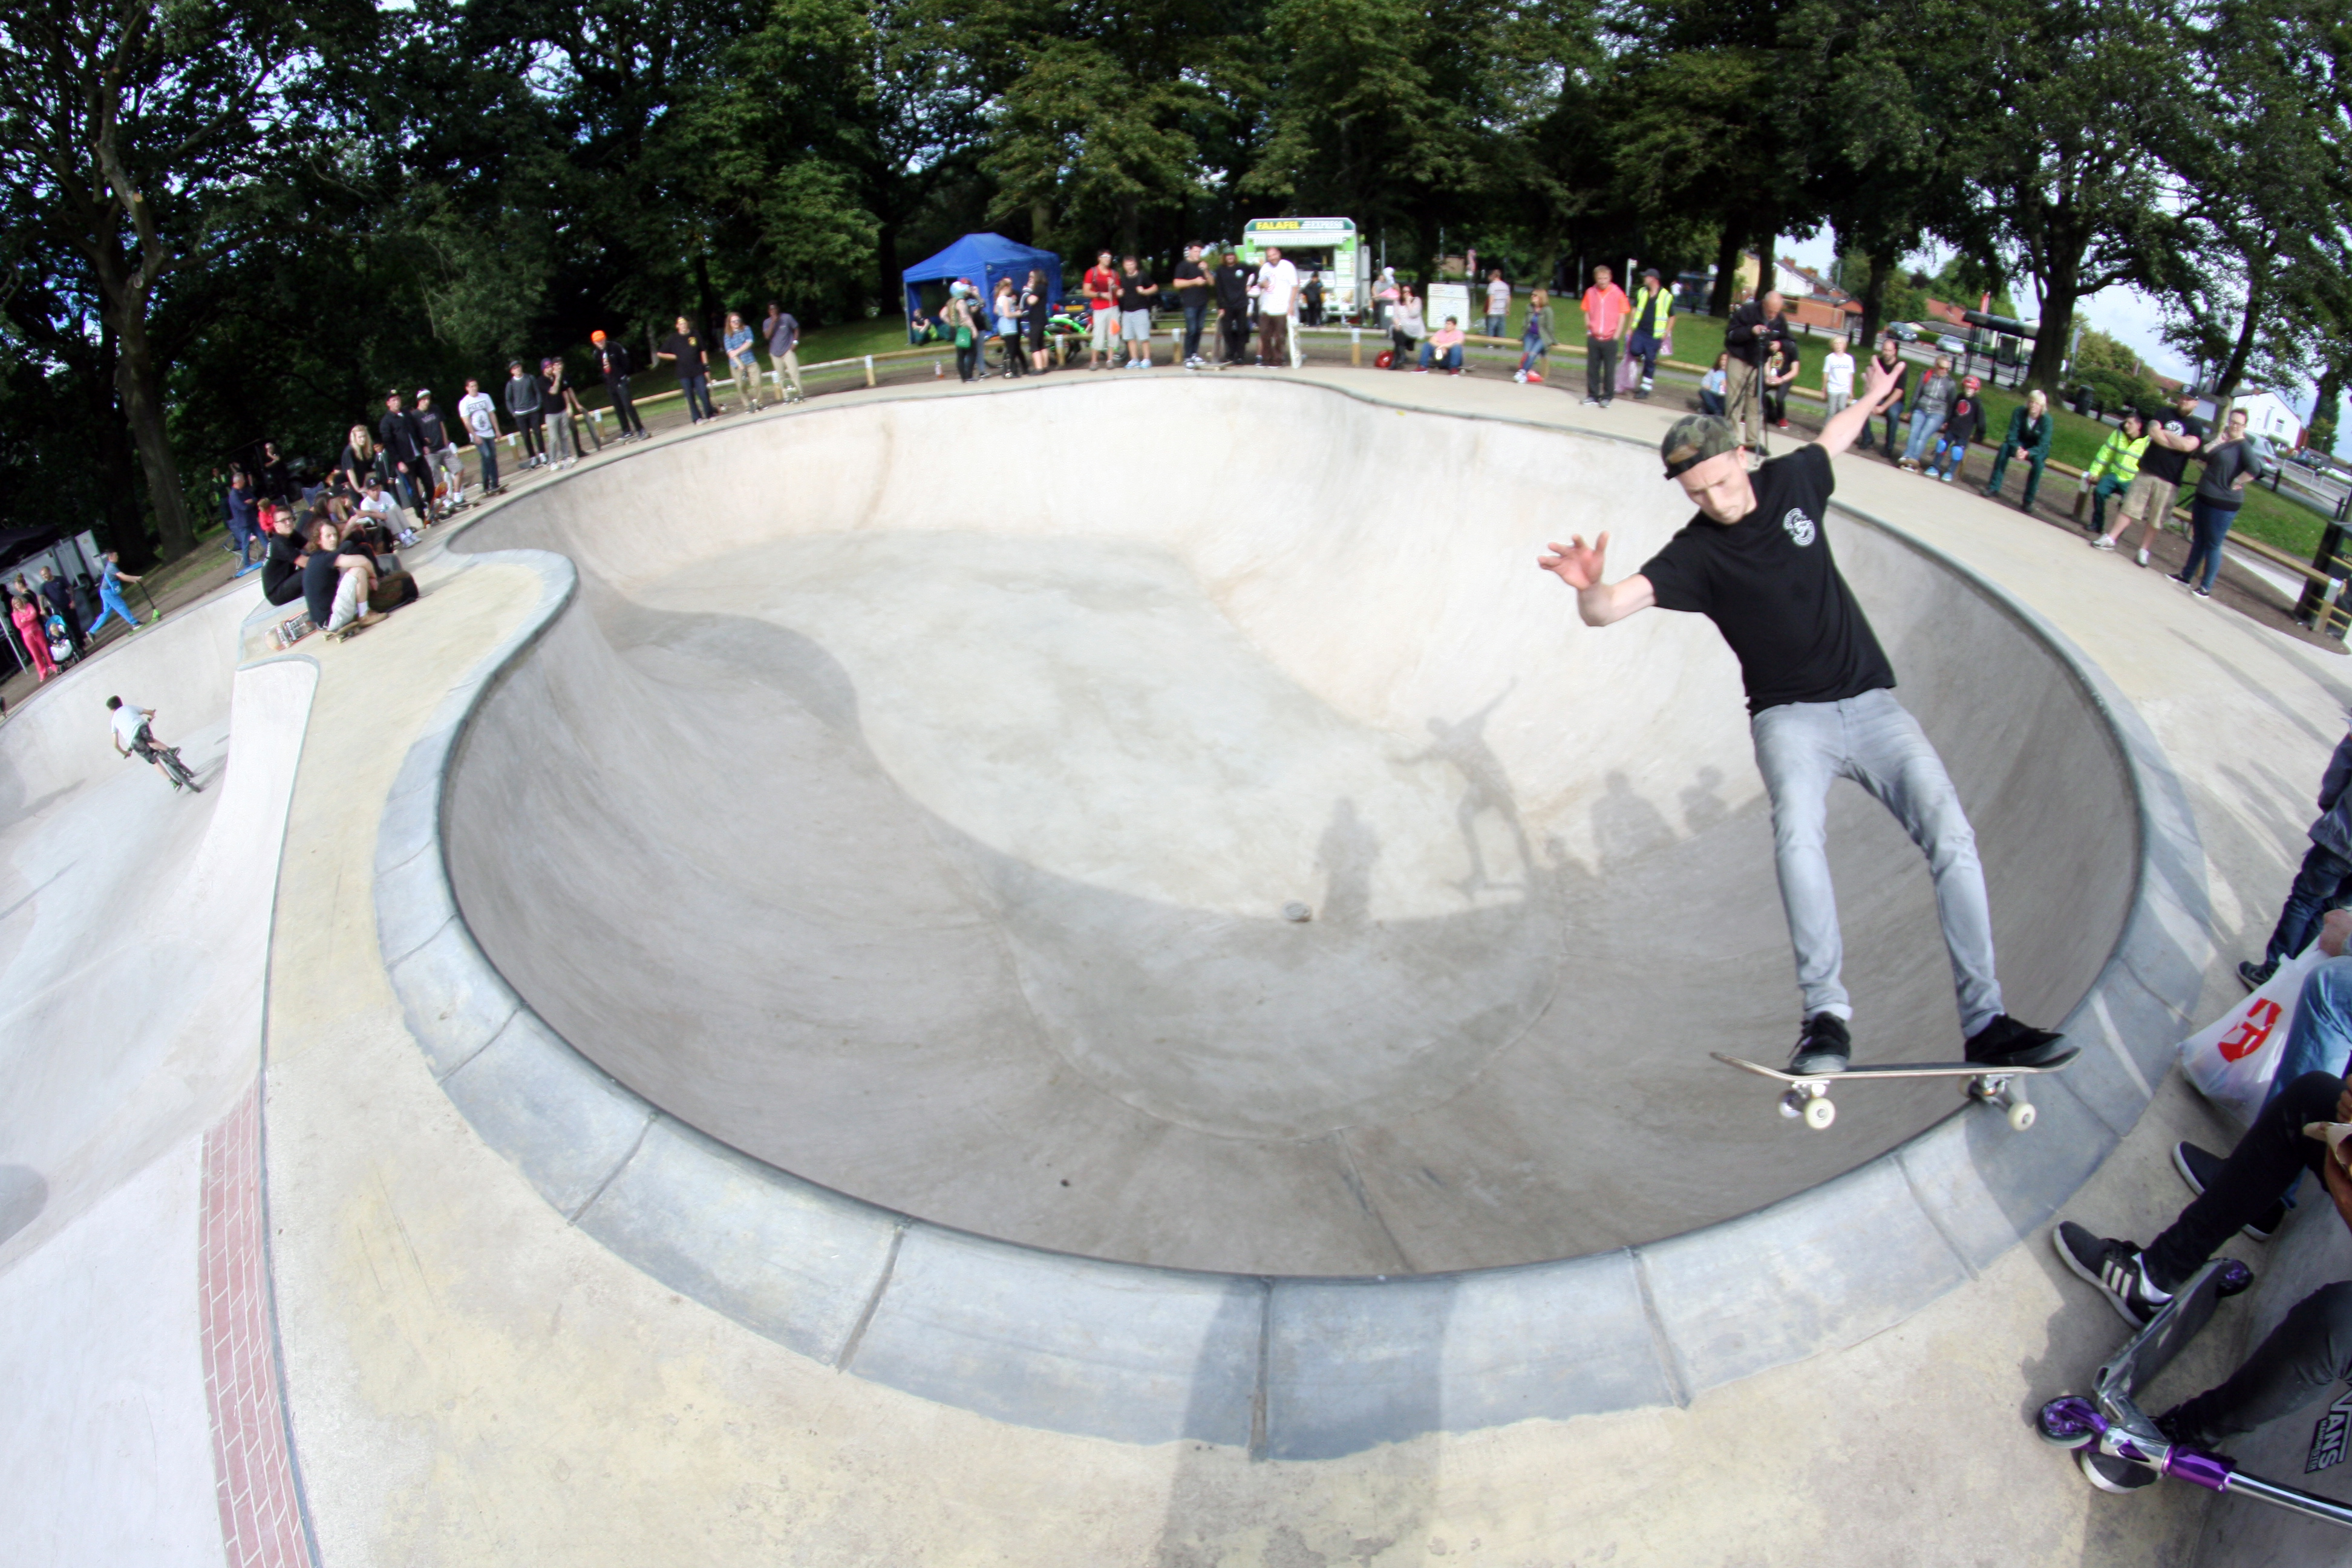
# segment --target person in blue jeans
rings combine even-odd
[[[1458,318],[1448,316],[1444,324],[1421,348],[1417,368],[1423,373],[1436,367],[1459,374],[1464,366],[1464,345],[1467,336],[1458,324]]]
[[[1756,758],[1771,805],[1776,868],[1795,954],[1803,1021],[1789,1070],[1807,1076],[1843,1071],[1850,1062],[1853,1005],[1842,981],[1842,937],[1826,847],[1828,791],[1837,778],[1850,778],[1888,808],[1927,858],[1969,1061],[1990,1067],[2055,1066],[2076,1054],[2060,1037],[2007,1015],[1996,970],[1989,899],[1971,826],[1933,743],[1894,694],[1895,674],[1857,599],[1836,566],[1825,529],[1834,456],[1848,449],[1896,384],[1894,369],[1873,363],[1865,395],[1826,421],[1818,440],[1750,470],[1748,453],[1726,417],[1686,415],[1670,428],[1660,448],[1667,477],[1679,483],[1698,511],[1638,573],[1613,584],[1603,582],[1607,537],[1555,545],[1537,563],[1576,591],[1584,625],[1601,627],[1652,607],[1708,616],[1738,658],[1747,692]]]
[[[1958,388],[1952,374],[1949,356],[1938,356],[1919,385],[1912,405],[1910,424],[1904,454],[1899,466],[1919,471],[1950,411]]]
[[[2352,732],[2339,742],[2325,772],[2315,804],[2320,814],[2308,829],[2309,845],[2261,961],[2242,961],[2237,967],[2238,977],[2250,992],[2270,980],[2281,962],[2302,952],[2318,931],[2325,915],[2352,904]]]
[[[2142,1328],[2236,1231],[2256,1227],[2277,1213],[2282,1196],[2307,1173],[2318,1173],[2339,1220],[2352,1227],[2352,1172],[2303,1130],[2308,1122],[2352,1121],[2352,1087],[2340,1073],[2322,1070],[2284,1079],[2284,1087],[2259,1114],[2228,1157],[2196,1150],[2200,1162],[2181,1158],[2189,1144],[2176,1150],[2176,1164],[2197,1195],[2155,1241],[2144,1247],[2127,1239],[2106,1237],[2068,1220],[2053,1231],[2053,1246],[2068,1268],[2097,1288],[2128,1324]],[[2352,1280],[2325,1283],[2291,1307],[2262,1343],[2223,1381],[2154,1416],[2155,1426],[2173,1443],[2210,1453],[2231,1439],[2325,1401],[2335,1384],[2352,1373]],[[2079,1450],[2078,1462],[2094,1486],[2109,1492],[2134,1491],[2157,1480],[2157,1470],[2095,1451]]]
[[[2204,450],[2205,467],[2191,500],[2192,547],[2181,574],[2174,579],[2200,598],[2210,598],[2221,561],[2222,544],[2242,503],[2242,492],[2256,474],[2258,463],[2245,437],[2247,413],[2242,407],[2231,411],[2221,442]]]
[[[120,584],[124,582],[138,583],[142,578],[121,571],[118,552],[107,551],[102,557],[101,574],[99,589],[101,609],[88,629],[88,635],[93,638],[110,616],[119,617],[133,634],[140,629],[140,622],[121,597]]]

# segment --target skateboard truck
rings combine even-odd
[[[1778,1101],[1781,1116],[1803,1121],[1810,1129],[1822,1131],[1833,1124],[1838,1111],[1830,1096],[1836,1083],[1879,1079],[1941,1077],[1963,1079],[1962,1092],[1969,1099],[2001,1109],[2011,1130],[2021,1132],[2034,1126],[2037,1113],[2019,1080],[2034,1073],[2058,1070],[2073,1058],[2072,1051],[2048,1066],[1994,1068],[1963,1062],[1868,1065],[1850,1068],[1839,1073],[1804,1076],[1716,1051],[1714,1058],[1758,1076],[1772,1079],[1786,1086]]]

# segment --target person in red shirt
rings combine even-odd
[[[1119,284],[1111,252],[1099,251],[1096,265],[1085,273],[1082,285],[1090,308],[1089,372],[1098,370],[1100,355],[1117,351],[1119,325],[1118,300]]]
[[[1621,330],[1631,305],[1625,293],[1613,283],[1612,269],[1605,265],[1593,268],[1593,283],[1582,295],[1581,305],[1587,331],[1587,368],[1588,392],[1582,403],[1607,408],[1612,398]]]

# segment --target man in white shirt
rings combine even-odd
[[[161,744],[152,735],[148,724],[156,711],[123,702],[119,697],[109,697],[107,706],[110,711],[113,745],[119,755],[128,757],[134,754],[148,762],[178,790],[180,785],[164,767],[158,753]]]
[[[1849,405],[1851,399],[1854,371],[1854,363],[1844,335],[1833,336],[1823,362],[1823,386],[1826,414],[1832,416]]]
[[[1506,336],[1512,290],[1499,268],[1491,271],[1486,291],[1486,313],[1483,330],[1485,335],[1494,337]]]
[[[497,432],[496,404],[481,389],[478,380],[470,378],[466,383],[467,395],[459,401],[457,412],[467,430],[479,461],[484,497],[499,493],[500,485],[496,453]]]
[[[1260,327],[1260,361],[1264,365],[1286,365],[1292,363],[1290,348],[1290,321],[1296,307],[1299,280],[1297,268],[1284,258],[1278,247],[1269,247],[1257,277],[1257,299]]]

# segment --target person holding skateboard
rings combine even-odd
[[[1897,384],[1895,371],[1874,363],[1864,395],[1825,423],[1818,440],[1753,469],[1729,420],[1704,414],[1681,417],[1661,443],[1666,477],[1679,482],[1699,510],[1640,572],[1612,584],[1602,581],[1608,536],[1553,544],[1538,563],[1576,591],[1583,623],[1603,627],[1652,606],[1709,616],[1740,660],[1757,759],[1772,806],[1777,872],[1795,953],[1804,1020],[1789,1070],[1807,1074],[1843,1071],[1851,1059],[1849,994],[1841,984],[1842,941],[1825,845],[1826,797],[1833,779],[1850,777],[1889,808],[1928,858],[1970,1063],[1994,1067],[2052,1067],[2075,1054],[2054,1035],[2007,1016],[1996,971],[1987,893],[1971,827],[1936,749],[1894,695],[1895,673],[1832,557],[1824,531],[1834,456],[1849,448]]]

